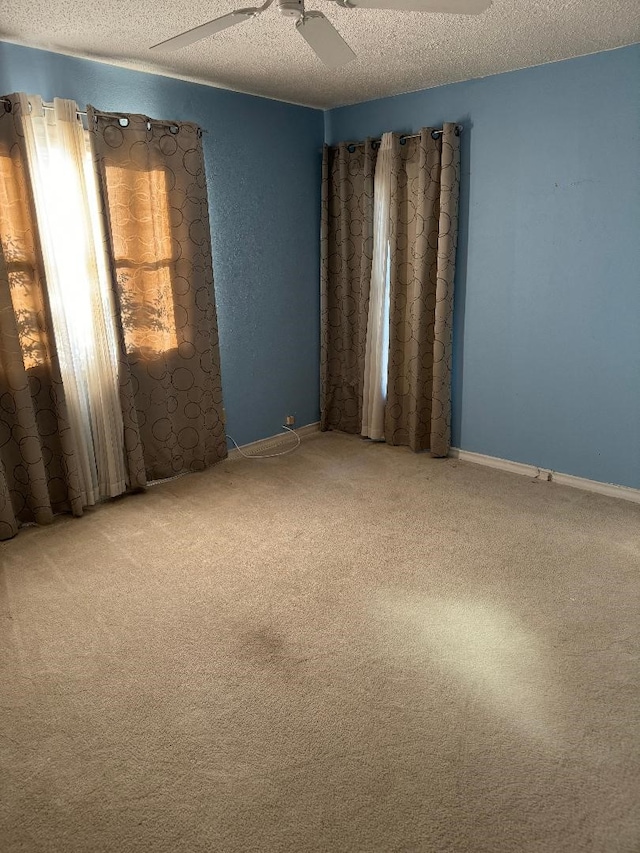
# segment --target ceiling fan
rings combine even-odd
[[[160,52],[177,50],[262,14],[274,1],[282,15],[296,19],[296,28],[322,62],[331,69],[335,69],[355,59],[356,55],[326,17],[319,11],[305,11],[304,0],[266,0],[262,6],[236,10],[155,45],[149,49]],[[329,0],[348,10],[354,8],[466,15],[478,15],[491,6],[491,0]]]

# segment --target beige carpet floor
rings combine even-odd
[[[305,853],[311,851],[462,853],[639,853],[640,844],[640,506],[451,460],[438,460],[336,434],[309,437],[298,452],[278,460],[234,461],[98,508],[81,519],[62,518],[49,528],[30,528],[0,548],[2,612],[0,749],[0,850],[81,853]]]

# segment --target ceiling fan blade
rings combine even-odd
[[[321,12],[311,11],[296,22],[296,27],[306,41],[319,58],[327,67],[334,69],[342,66],[355,59],[356,55],[326,17]]]
[[[427,12],[434,13],[468,15],[475,15],[480,14],[491,6],[491,0],[350,0],[351,5],[359,8]]]
[[[161,52],[178,50],[200,40],[211,36],[225,29],[236,25],[253,17],[257,9],[241,9],[230,13],[187,31],[179,35],[166,40],[151,47],[150,50]]]

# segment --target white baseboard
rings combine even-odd
[[[283,432],[240,446],[243,453],[247,455],[257,455],[271,450],[278,449],[282,444],[292,444],[292,437],[290,432],[283,430]],[[320,422],[313,423],[300,427],[295,427],[295,431],[300,438],[303,439],[311,434],[318,432],[320,428]],[[236,448],[229,450],[228,459],[242,458],[242,453]]]
[[[555,483],[633,502],[640,503],[640,489],[596,481],[538,467],[530,464],[522,463],[451,447],[449,454],[450,457],[526,476],[532,478]]]
[[[552,482],[571,487],[633,502],[640,503],[640,489],[602,482],[554,471],[530,464],[513,461],[452,447],[449,453],[450,457],[544,481]],[[291,442],[290,432],[284,432],[241,446],[242,451],[248,455],[256,455],[273,450]],[[295,429],[296,432],[302,439],[320,431],[320,422],[315,422]],[[228,454],[229,459],[243,458],[238,449],[234,448]]]

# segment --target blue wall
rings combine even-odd
[[[153,117],[195,121],[208,131],[204,143],[209,193],[227,431],[241,444],[279,432],[285,415],[294,414],[299,425],[318,421],[319,373],[319,221],[320,153],[323,140],[323,113],[319,111],[168,78],[0,42],[0,94],[21,91],[42,95],[46,99],[64,97],[108,111],[139,112]]]
[[[464,449],[533,464],[597,480],[640,487],[640,44],[586,57],[333,110],[325,115],[327,141],[357,140],[389,130],[408,132],[447,121],[463,122],[461,217],[455,316],[453,443]]]

